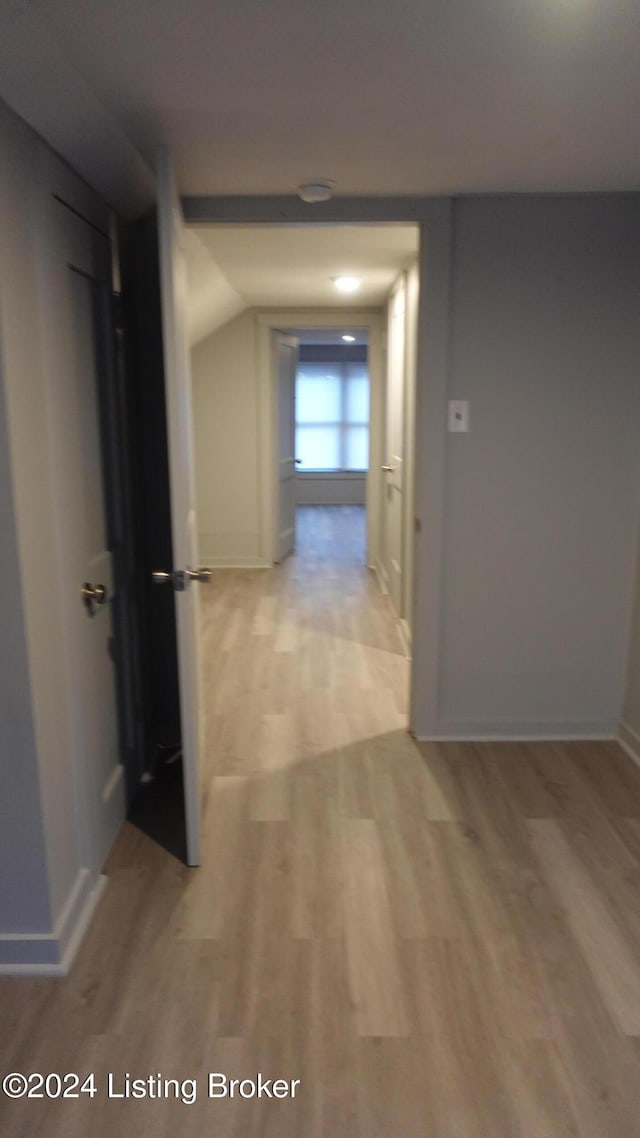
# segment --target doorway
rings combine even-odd
[[[320,517],[319,509],[337,514],[349,507],[362,533],[362,564],[370,564],[366,522],[368,497],[375,497],[370,478],[371,422],[371,382],[369,358],[370,327],[351,323],[332,326],[277,328],[269,323],[272,347],[270,385],[276,408],[276,438],[264,449],[271,452],[276,465],[271,477],[274,483],[274,562],[280,562],[297,547],[296,520],[304,512],[303,534],[308,535],[314,516]],[[376,357],[373,368],[375,387],[374,433],[378,428],[377,415],[382,360]],[[374,354],[379,357],[378,338],[374,334]]]

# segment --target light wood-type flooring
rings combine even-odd
[[[407,673],[388,603],[362,562],[363,520],[360,510],[303,510],[298,553],[273,571],[220,570],[203,598],[207,732],[203,866],[190,871],[127,824],[108,863],[109,887],[68,979],[0,981],[2,1071],[97,1072],[99,1093],[95,1100],[0,1102],[2,1138],[190,1138],[637,1138],[640,1133],[640,772],[614,743],[416,744],[405,731]],[[198,1079],[197,1102],[107,1100],[106,1073]],[[256,1074],[302,1081],[294,1100],[207,1099],[207,1072],[250,1079]]]

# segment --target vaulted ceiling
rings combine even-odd
[[[540,191],[627,190],[640,183],[640,6],[636,0],[316,0],[2,0],[0,7],[0,94],[60,150],[129,213],[150,193],[149,170],[158,143],[170,144],[182,193],[261,194],[294,192],[298,183],[320,175],[335,180],[339,194],[423,194]]]

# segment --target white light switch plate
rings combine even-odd
[[[448,404],[448,428],[449,432],[468,432],[470,428],[469,425],[469,402],[465,400],[450,400]]]

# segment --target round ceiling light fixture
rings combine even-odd
[[[299,185],[297,191],[298,195],[302,201],[310,204],[314,204],[327,201],[332,198],[335,182],[325,179],[315,179],[306,183]]]
[[[362,283],[360,278],[348,275],[343,275],[332,278],[335,287],[340,291],[346,293],[352,293],[357,291]]]
[[[350,334],[343,334],[341,338],[345,342],[350,343],[354,343],[356,339],[356,337]]]

